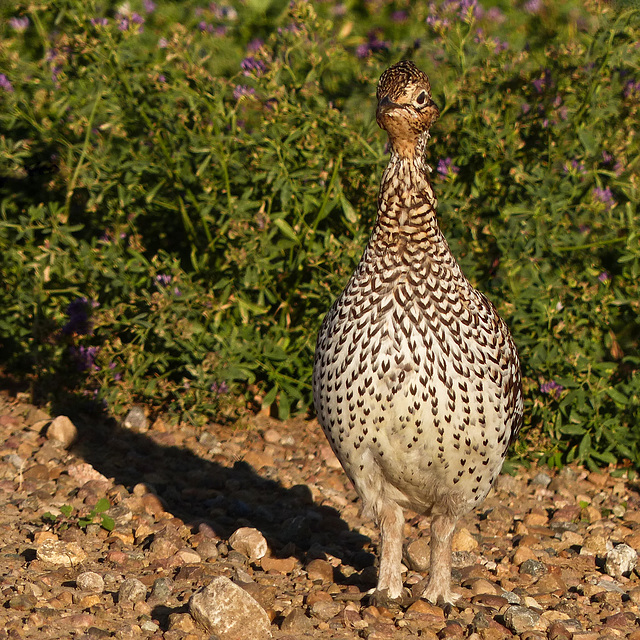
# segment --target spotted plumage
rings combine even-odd
[[[363,502],[365,510],[381,527],[380,568],[375,598],[381,602],[402,600],[401,566],[404,516],[403,507],[431,516],[431,569],[424,596],[435,602],[456,600],[450,588],[451,540],[457,519],[481,503],[500,470],[508,447],[517,435],[522,419],[522,398],[518,355],[506,325],[484,295],[474,289],[463,274],[436,222],[437,201],[429,180],[424,154],[430,128],[439,116],[427,76],[408,60],[386,69],[378,84],[377,124],[388,133],[391,155],[380,186],[377,220],[362,259],[346,287],[325,318],[318,337],[313,378],[315,406],[321,426]]]

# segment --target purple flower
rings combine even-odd
[[[565,388],[553,380],[549,382],[545,382],[540,385],[540,389],[541,393],[549,394],[554,396],[554,398],[558,399],[561,393]]]
[[[156,8],[156,4],[152,1],[154,0],[143,0],[143,2],[144,10],[148,13],[152,13]]]
[[[607,209],[611,209],[617,204],[613,197],[610,187],[603,188],[595,187],[592,192],[595,200],[600,202],[604,204]]]
[[[264,47],[264,42],[262,39],[256,38],[249,42],[247,46],[247,51],[250,53],[255,53],[260,50],[263,45]]]
[[[542,4],[541,0],[528,0],[523,7],[526,12],[531,14],[535,14],[539,12],[542,8]]]
[[[408,16],[407,12],[403,10],[397,10],[392,12],[391,16],[391,20],[394,22],[399,23],[405,22],[407,20]]]
[[[107,18],[91,18],[90,23],[95,27],[100,26],[104,27],[108,25],[108,21]]]
[[[171,275],[165,274],[158,274],[155,278],[156,282],[159,286],[164,287],[168,286],[172,281],[173,279]]]
[[[135,12],[134,12],[131,17],[131,21],[135,24],[140,25],[144,24],[145,20],[141,15]]]
[[[252,76],[250,75],[261,76],[266,70],[266,66],[263,61],[259,60],[252,56],[248,56],[248,57],[241,61],[241,68],[245,76]]]
[[[452,159],[448,156],[447,158],[438,160],[437,171],[440,175],[445,177],[450,176],[457,175],[459,171],[459,167],[458,167],[452,163]]]
[[[225,394],[229,392],[229,388],[226,382],[222,381],[224,382],[218,383],[214,382],[211,386],[211,391],[219,395]]]
[[[213,25],[209,24],[205,21],[204,20],[199,22],[198,27],[199,28],[201,32],[206,32],[213,33]]]
[[[542,93],[545,88],[552,86],[552,81],[550,71],[546,68],[543,73],[542,77],[536,79],[531,82],[538,93]]]
[[[67,307],[66,312],[68,319],[61,329],[62,333],[66,335],[70,335],[74,334],[81,335],[87,335],[91,333],[92,325],[89,317],[91,309],[98,304],[90,301],[84,297],[82,298],[77,298],[71,302]]]
[[[490,7],[486,12],[485,16],[489,22],[494,23],[502,23],[505,19],[503,12],[497,7]]]
[[[603,164],[608,165],[612,163],[613,161],[613,156],[606,151],[602,151],[602,158]]]
[[[29,26],[30,22],[27,16],[20,17],[14,17],[8,20],[10,26],[16,31],[20,32],[24,32]]]
[[[581,160],[580,162],[574,159],[569,163],[565,163],[563,168],[565,173],[569,173],[574,172],[580,175],[583,175],[587,173],[584,163]]]
[[[0,73],[0,87],[4,90],[8,92],[12,92],[15,90],[14,89],[11,83],[5,74]]]
[[[71,347],[70,352],[76,363],[77,369],[80,371],[85,371],[89,369],[98,370],[99,368],[95,363],[95,358],[99,347],[92,346],[88,347],[84,346],[79,346],[77,347]]]
[[[531,108],[529,104],[525,102],[525,103],[522,104],[521,107],[523,114],[527,114],[530,110]]]
[[[166,48],[168,46],[168,42],[166,38],[163,37],[158,40],[158,47],[162,49]]]
[[[372,53],[388,50],[390,46],[388,42],[380,40],[374,31],[370,31],[367,36],[368,40],[367,43],[362,44],[357,47],[356,54],[360,59],[366,57]]]
[[[234,88],[233,96],[236,101],[239,101],[241,98],[251,96],[255,94],[255,89],[248,87],[244,85],[239,85]]]
[[[640,96],[640,81],[636,82],[630,80],[626,85],[624,91],[624,96],[628,98],[634,98]]]
[[[604,271],[599,274],[598,279],[601,283],[605,283],[609,281],[611,279],[610,274],[606,271]]]
[[[166,78],[164,74],[160,74],[158,77],[158,81],[162,83],[164,83],[166,82]]]

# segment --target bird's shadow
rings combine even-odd
[[[66,398],[62,406],[53,408],[69,416],[78,429],[79,437],[72,451],[102,474],[130,490],[141,481],[151,485],[167,512],[180,519],[195,532],[203,522],[222,539],[228,538],[233,531],[244,526],[253,527],[262,532],[275,556],[293,555],[303,562],[328,553],[359,569],[373,564],[373,556],[362,549],[370,539],[351,529],[335,508],[314,502],[309,486],[301,484],[287,488],[279,481],[277,467],[264,467],[259,473],[246,462],[238,461],[229,467],[214,461],[202,458],[186,447],[161,444],[145,433],[136,432],[122,426],[113,418],[87,405],[85,398],[75,403]]]

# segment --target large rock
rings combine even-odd
[[[66,416],[60,415],[53,420],[47,430],[46,434],[48,439],[57,441],[66,449],[70,447],[78,437],[78,433],[77,429],[71,420]]]
[[[43,562],[70,567],[76,566],[82,563],[86,558],[86,554],[77,542],[66,542],[50,539],[45,539],[37,549],[37,558]]]
[[[625,544],[620,544],[607,552],[605,563],[605,572],[609,575],[617,579],[632,572],[636,566],[638,561],[638,554],[633,548]]]
[[[195,593],[189,601],[189,611],[196,621],[221,640],[263,640],[271,637],[270,626],[270,621],[264,609],[244,590],[225,577],[217,577],[208,586]]]
[[[267,542],[261,532],[254,528],[242,527],[235,531],[228,540],[233,549],[247,556],[252,561],[260,559],[266,555],[268,548]]]

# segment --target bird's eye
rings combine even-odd
[[[427,100],[427,95],[425,91],[422,91],[418,96],[415,101],[420,105],[424,105]]]

